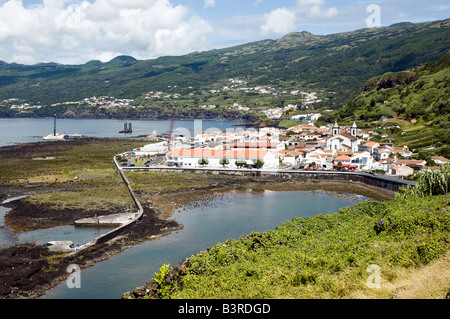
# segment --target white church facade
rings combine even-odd
[[[350,129],[350,134],[342,130],[336,122],[332,129],[332,135],[326,141],[325,150],[331,150],[334,154],[337,150],[344,151],[350,151],[353,153],[358,151],[358,146],[359,142],[358,137],[358,129],[355,122]]]

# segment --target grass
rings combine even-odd
[[[36,205],[44,205],[49,208],[60,210],[64,209],[97,210],[107,210],[112,207],[119,207],[123,209],[130,209],[134,207],[128,191],[113,165],[112,158],[117,154],[127,150],[142,146],[143,142],[117,139],[93,139],[80,144],[68,142],[59,145],[55,144],[42,144],[42,147],[28,148],[21,154],[14,157],[9,156],[0,160],[0,184],[13,184],[17,186],[35,185],[54,186],[54,192],[32,195],[24,200]]]
[[[111,172],[112,175],[104,177],[99,177],[89,180],[82,180],[74,183],[82,184],[81,189],[74,191],[62,191],[55,193],[38,194],[24,199],[26,201],[37,206],[44,205],[48,208],[56,210],[72,209],[70,210],[81,209],[84,211],[98,211],[96,210],[108,211],[112,207],[132,210],[134,206],[125,186],[117,173]]]
[[[448,272],[449,245],[450,217],[445,210],[445,196],[423,197],[380,202],[369,201],[345,208],[332,215],[320,215],[310,218],[296,218],[267,232],[244,234],[238,239],[230,239],[190,258],[191,265],[182,279],[182,288],[172,290],[171,298],[238,298],[245,299],[262,298],[390,298],[403,297],[420,298],[424,297],[444,298],[450,287]],[[378,265],[380,269],[380,289],[370,288],[367,283],[370,275],[367,271],[369,265]],[[427,291],[421,292],[415,285],[416,279]],[[435,274],[428,271],[431,266]]]
[[[177,191],[183,189],[192,189],[210,186],[215,183],[211,181],[211,177],[206,174],[185,174],[161,172],[127,172],[127,176],[132,184],[132,188],[136,191],[153,192],[164,191],[168,192],[173,191]]]

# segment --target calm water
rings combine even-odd
[[[51,299],[111,299],[120,298],[123,293],[137,286],[141,286],[150,280],[163,264],[177,265],[183,259],[213,246],[230,238],[236,239],[243,234],[248,234],[254,231],[264,231],[273,229],[278,225],[295,217],[311,217],[317,214],[325,214],[335,212],[343,207],[352,205],[367,198],[360,196],[349,198],[340,197],[324,192],[295,191],[275,192],[269,192],[259,194],[245,193],[232,193],[226,194],[211,205],[199,207],[190,207],[178,210],[173,218],[184,225],[184,229],[173,233],[168,236],[134,246],[115,256],[94,266],[81,271],[81,288],[68,288],[65,281],[50,291],[42,298]]]
[[[67,226],[63,226],[40,230],[16,233],[11,230],[4,222],[4,216],[10,209],[0,205],[0,249],[19,244],[29,242],[34,242],[39,245],[41,244],[45,244],[50,241],[73,241],[75,244],[80,243],[80,245],[88,242],[101,235],[111,230],[113,228],[76,227],[71,225]]]
[[[170,129],[170,121],[131,120],[97,119],[57,119],[57,133],[64,132],[68,134],[78,134],[91,137],[119,137],[128,136],[151,135],[155,129],[158,134],[167,133]],[[39,119],[8,119],[0,118],[0,146],[22,143],[42,141],[42,137],[53,133],[53,118]],[[203,131],[211,128],[215,128],[225,132],[226,128],[231,128],[236,124],[240,124],[235,122],[195,121],[187,121],[175,121],[174,127],[175,131],[183,132],[184,128],[192,132],[195,130]],[[118,132],[123,129],[125,122],[132,122],[133,133],[124,135]]]

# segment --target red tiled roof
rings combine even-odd
[[[276,148],[279,144],[280,143],[268,142],[234,142],[231,147],[234,148]]]

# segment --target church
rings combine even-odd
[[[332,128],[332,132],[331,136],[326,141],[325,150],[331,150],[335,154],[337,150],[344,151],[350,151],[353,153],[358,151],[358,146],[359,142],[358,137],[358,129],[355,122],[350,129],[350,134],[340,128],[336,121]]]

